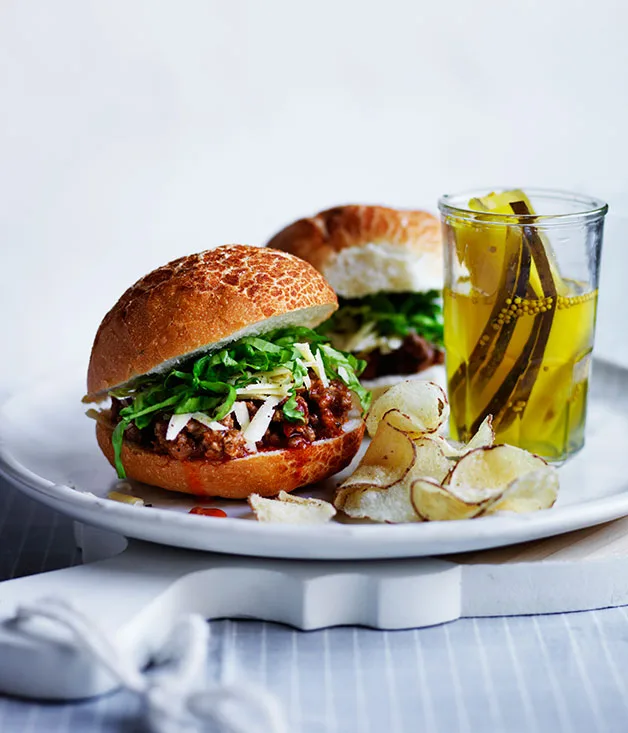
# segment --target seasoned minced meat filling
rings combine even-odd
[[[257,443],[258,450],[293,448],[302,448],[317,440],[335,437],[342,433],[342,425],[348,420],[348,414],[352,407],[352,396],[350,390],[339,380],[331,381],[328,387],[324,387],[320,380],[313,378],[310,390],[297,390],[297,405],[306,420],[297,423],[286,420],[280,405],[275,410],[272,421],[261,441]],[[159,454],[166,454],[178,459],[202,459],[216,461],[242,457],[249,454],[243,437],[231,414],[220,422],[229,429],[225,431],[215,431],[192,419],[174,440],[165,440],[170,414],[163,413],[147,427],[141,430],[132,423],[125,432],[125,439],[150,449]],[[119,420],[119,411],[130,403],[130,399],[122,400],[112,398],[111,419],[115,425]],[[245,402],[251,419],[263,403],[250,400]]]
[[[358,357],[367,361],[367,365],[361,376],[364,381],[390,375],[408,375],[420,372],[432,366],[444,363],[444,352],[416,333],[411,333],[405,337],[400,348],[387,354],[382,354],[378,349],[366,354],[358,354]]]

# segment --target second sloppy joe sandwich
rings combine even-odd
[[[414,376],[444,383],[443,329],[441,303],[441,292],[443,285],[442,239],[439,220],[425,211],[399,210],[377,206],[346,205],[323,211],[315,216],[298,220],[278,233],[268,242],[268,246],[289,252],[308,261],[322,273],[339,296],[339,309],[318,331],[329,336],[334,347],[353,353],[367,362],[361,382],[376,395],[398,381]]]

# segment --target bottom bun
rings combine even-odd
[[[361,380],[362,385],[372,392],[372,399],[375,400],[394,385],[404,381],[408,381],[421,380],[434,382],[447,391],[447,383],[445,367],[440,365],[435,365],[415,374],[405,375],[388,375],[369,380]]]
[[[358,451],[364,434],[365,426],[363,420],[352,420],[345,424],[343,434],[334,438],[317,441],[304,448],[264,451],[242,458],[215,462],[200,460],[179,460],[167,455],[158,454],[131,442],[124,441],[121,456],[128,478],[170,490],[198,495],[237,499],[244,499],[254,492],[262,496],[276,496],[281,490],[290,491],[325,479],[346,467]],[[110,463],[114,466],[114,453],[111,441],[112,429],[108,426],[97,422],[96,433],[99,446]]]

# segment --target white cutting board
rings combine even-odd
[[[85,526],[78,536],[87,565],[0,583],[0,692],[35,698],[74,699],[105,693],[116,684],[52,627],[37,641],[22,635],[10,620],[18,604],[56,595],[72,602],[143,664],[163,642],[175,619],[185,612],[197,612],[208,618],[253,618],[283,623],[305,630],[342,625],[362,625],[380,629],[419,628],[465,617],[536,614],[592,609],[628,604],[628,518],[564,535],[504,548],[437,558],[329,562],[270,559],[202,553],[132,541]]]

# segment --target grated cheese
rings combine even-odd
[[[317,374],[322,383],[325,388],[329,386],[329,380],[326,374],[322,357],[321,352],[317,351],[315,359],[315,364],[312,368]]]
[[[289,393],[289,384],[282,384],[263,382],[250,384],[236,390],[238,396],[243,396],[248,398],[273,396],[280,397],[286,397]]]
[[[268,397],[274,397],[283,398],[287,397],[289,393],[288,389],[284,388],[283,389],[269,390],[252,391],[238,396],[240,397],[244,397],[248,399],[264,399]]]
[[[240,430],[244,432],[251,422],[249,412],[247,407],[245,403],[240,401],[236,401],[233,406],[233,411],[240,427]]]
[[[303,383],[305,387],[309,390],[311,387],[311,378],[310,378],[308,373],[307,372],[307,367],[303,360],[297,358],[295,361],[303,368],[306,370],[306,374],[303,377]]]
[[[245,393],[251,391],[258,391],[262,389],[276,389],[279,385],[269,382],[256,382],[237,389],[237,392]]]
[[[192,417],[193,413],[185,413],[181,414],[173,414],[169,421],[166,436],[166,440],[175,440],[181,431],[187,424]]]
[[[192,418],[209,428],[213,430],[220,431],[227,431],[228,429],[226,426],[216,421],[210,420],[206,414],[200,412],[196,412],[192,414]]]
[[[276,380],[281,382],[290,381],[292,380],[292,373],[288,368],[284,367],[278,367],[272,371],[264,372],[260,375],[272,380]]]
[[[326,388],[329,384],[329,381],[325,371],[324,365],[320,351],[318,351],[315,357],[308,343],[299,343],[295,345],[296,350],[300,353],[304,360],[304,366],[313,370]],[[308,387],[308,389],[311,385],[311,380]]]
[[[295,343],[294,347],[301,355],[305,362],[305,366],[311,366],[314,362],[314,356],[308,343]]]
[[[268,397],[264,402],[255,415],[246,429],[243,433],[243,437],[247,443],[255,443],[261,440],[269,426],[273,416],[275,408],[281,401],[276,397]]]
[[[220,431],[225,431],[229,429],[219,422],[212,420],[205,414],[201,412],[191,413],[173,414],[170,419],[166,434],[166,440],[175,440],[179,434],[192,418],[200,423],[213,430]]]

